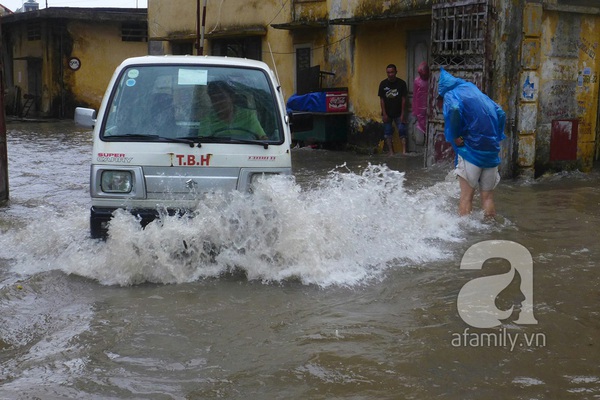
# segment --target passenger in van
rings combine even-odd
[[[259,139],[264,140],[268,138],[258,119],[255,111],[235,103],[235,92],[226,82],[220,81],[209,82],[207,90],[212,104],[212,112],[205,118],[201,122],[199,135],[204,136],[221,136],[234,137],[248,139]]]

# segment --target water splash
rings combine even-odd
[[[124,211],[117,212],[110,224],[109,237],[106,242],[88,239],[88,210],[74,206],[68,213],[40,218],[15,231],[0,237],[0,257],[11,260],[12,271],[22,276],[55,269],[93,279],[107,285],[131,285],[145,282],[168,283],[182,283],[234,273],[241,273],[251,280],[270,282],[297,280],[305,284],[352,286],[383,278],[389,269],[422,264],[451,257],[451,244],[464,240],[465,231],[483,228],[476,218],[457,218],[455,208],[458,187],[455,182],[440,182],[432,186],[408,191],[404,184],[404,173],[381,166],[370,165],[361,173],[352,173],[342,166],[332,171],[314,187],[303,190],[291,177],[273,177],[259,181],[251,194],[237,192],[209,194],[194,210],[193,217],[165,216],[142,229],[135,217]]]

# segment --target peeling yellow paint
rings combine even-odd
[[[539,87],[543,94],[540,98],[540,126],[553,120],[570,119],[578,119],[577,154],[577,164],[588,171],[593,163],[595,150],[598,103],[598,75],[600,68],[600,50],[597,57],[595,52],[600,49],[598,41],[600,38],[597,33],[600,28],[600,16],[561,13],[557,12],[545,12],[541,39],[540,78]],[[577,33],[578,37],[571,34]]]
[[[535,143],[536,145],[535,135],[531,134],[532,135],[519,135],[518,152],[518,165],[521,167],[529,167],[533,166],[535,159]]]
[[[114,70],[123,60],[129,57],[147,55],[147,42],[122,42],[121,37],[120,23],[91,24],[87,22],[70,22],[69,27],[69,32],[74,39],[72,55],[80,59],[82,67],[76,71],[66,70],[66,79],[69,83],[74,96],[79,102],[83,102],[98,110],[103,95]]]

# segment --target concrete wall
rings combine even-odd
[[[536,174],[548,168],[571,166],[587,171],[591,169],[593,162],[598,100],[598,75],[599,63],[595,53],[599,43],[600,16],[590,16],[574,13],[546,11],[542,23],[543,36],[541,42],[541,67],[539,71],[539,103],[538,132],[536,144]],[[552,133],[552,122],[558,120],[574,120],[578,120],[578,135],[576,141],[577,152],[575,160],[569,159],[568,154],[559,161],[552,158],[550,152],[553,140],[558,140]]]
[[[75,107],[80,106],[98,109],[109,81],[116,66],[126,58],[148,54],[148,42],[134,42],[122,41],[121,22],[101,20],[97,21],[74,19],[38,18],[30,21],[26,19],[3,26],[4,39],[8,42],[8,51],[4,58],[7,64],[6,71],[10,76],[7,80],[7,101],[6,108],[9,113],[20,108],[16,103],[24,104],[24,94],[35,94],[39,97],[27,116],[71,118]],[[40,26],[40,39],[28,40],[27,26],[32,22]],[[80,69],[74,70],[69,68],[69,60],[74,57],[80,60]],[[34,70],[39,85],[35,85],[30,80]]]
[[[517,130],[519,103],[518,85],[514,84],[521,78],[521,46],[524,36],[524,29],[515,29],[515,27],[522,27],[524,23],[523,9],[525,0],[498,3],[496,11],[496,19],[493,24],[494,31],[491,38],[493,66],[490,71],[492,75],[490,81],[491,86],[490,94],[506,113],[507,121],[505,131],[507,139],[502,142],[501,149],[501,170],[504,177],[512,177],[516,172],[516,161],[518,154],[519,131]],[[533,160],[529,164],[533,166]]]
[[[243,1],[208,1],[206,9],[205,32],[208,38],[217,34],[223,36],[229,32],[234,35],[245,27],[265,27],[270,23],[287,22],[290,17],[291,9],[287,2],[281,2],[274,0],[247,0]],[[200,10],[197,9],[197,0],[181,0],[176,3],[168,0],[155,0],[148,3],[148,32],[151,40],[196,40],[196,31],[197,13],[202,14],[203,1],[200,1]]]
[[[416,10],[422,9],[427,10],[431,9],[432,0],[398,0],[392,1],[370,0],[327,0],[330,19],[345,18],[379,18],[383,16],[398,15],[402,15],[402,13],[412,13]]]
[[[354,113],[354,131],[350,138],[351,142],[361,146],[377,146],[383,135],[380,102],[377,91],[380,82],[386,78],[386,66],[391,63],[396,64],[398,72],[397,76],[408,83],[414,80],[415,76],[408,76],[408,62],[407,43],[409,32],[430,28],[430,21],[427,17],[400,20],[383,21],[361,24],[355,28],[355,49],[351,73],[347,75],[351,105],[351,109]],[[394,138],[394,149],[400,149],[400,143],[395,133]]]
[[[598,107],[598,70],[600,66],[596,54],[599,44],[600,15],[586,13],[579,7],[554,9],[540,3],[526,3],[524,7],[523,38],[521,47],[522,59],[522,72],[518,82],[519,94],[518,125],[518,159],[519,175],[529,177],[538,176],[547,171],[570,169],[590,170],[593,165],[596,140],[596,130]]]
[[[324,19],[328,19],[329,12],[328,11],[330,7],[328,3],[332,3],[324,0],[318,0],[314,1],[309,1],[305,2],[299,1],[294,2],[294,8],[292,17],[294,20],[311,21],[319,20]]]
[[[270,24],[282,23],[290,20],[292,11],[289,2],[281,2],[274,0],[256,0],[252,1],[229,1],[219,2],[211,1],[207,2],[204,32],[205,38],[203,54],[210,54],[210,39],[233,36],[256,35],[261,37],[262,47],[262,60],[278,73],[285,93],[289,95],[293,94],[294,80],[294,74],[288,73],[294,70],[294,55],[292,38],[287,30],[268,29]],[[153,47],[159,42],[163,54],[171,54],[170,41],[197,42],[197,28],[196,24],[198,12],[202,15],[202,8],[198,10],[196,0],[177,1],[177,6],[173,6],[174,2],[167,0],[149,1],[148,8],[148,22],[149,40],[154,42]]]
[[[98,23],[92,23],[84,21],[73,21],[68,23],[67,29],[72,43],[72,50],[64,55],[65,63],[72,57],[77,57],[81,62],[81,68],[75,72],[66,67],[64,74],[65,83],[72,94],[74,102],[81,106],[86,105],[93,108],[98,109],[110,79],[116,67],[125,59],[129,57],[148,55],[147,42],[129,42],[121,40],[121,24],[108,22]],[[61,88],[55,84],[54,93]]]

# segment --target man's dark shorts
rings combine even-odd
[[[393,135],[394,130],[393,127],[393,123],[395,123],[397,128],[398,128],[399,137],[404,139],[407,135],[407,128],[406,124],[402,123],[400,117],[396,117],[387,122],[384,122],[384,136],[385,138],[394,136]]]

